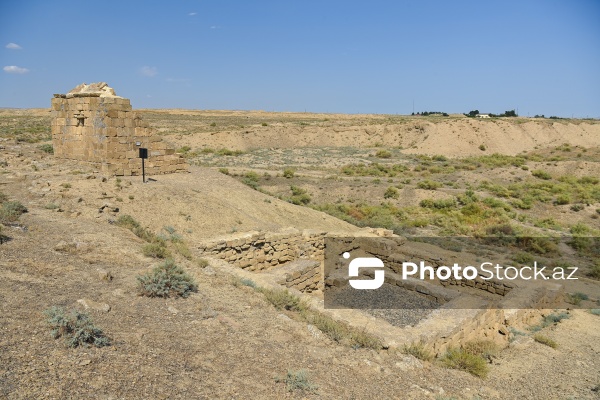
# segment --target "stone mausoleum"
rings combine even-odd
[[[145,162],[145,173],[151,175],[188,171],[188,165],[184,159],[165,143],[147,123],[143,121],[140,115],[133,111],[129,100],[117,95],[105,82],[89,84],[81,84],[66,94],[55,94],[52,100],[52,134],[54,153],[55,157],[89,162],[106,174],[113,175],[142,175],[142,163],[139,157],[139,148],[148,148],[148,158]]]

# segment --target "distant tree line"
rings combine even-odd
[[[541,115],[536,114],[534,117],[535,118],[546,118],[543,114]],[[547,118],[552,119],[563,119],[557,116],[551,116]]]
[[[414,111],[411,115],[423,116],[436,115],[449,116],[449,114],[445,112],[433,111],[425,111],[423,112],[417,112],[415,115]]]
[[[506,111],[502,114],[495,114],[491,113],[487,114],[491,117],[516,117],[518,116],[515,110],[514,109],[512,110]],[[463,114],[468,117],[476,117],[480,114],[479,110],[473,110],[468,113]]]

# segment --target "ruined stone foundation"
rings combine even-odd
[[[148,148],[148,158],[145,162],[145,173],[151,175],[188,171],[188,163],[164,142],[147,123],[142,120],[138,113],[133,112],[129,99],[116,96],[114,90],[105,83],[96,83],[88,85],[81,84],[66,94],[55,94],[52,100],[52,134],[54,153],[55,157],[89,162],[106,174],[111,175],[142,175],[142,162],[139,156],[138,148]]]

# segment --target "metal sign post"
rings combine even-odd
[[[139,158],[143,159],[142,160],[142,167],[143,183],[145,183],[145,166],[144,162],[148,157],[148,152],[147,148],[139,148]]]

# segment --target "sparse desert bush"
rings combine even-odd
[[[97,347],[109,346],[111,340],[103,334],[102,330],[94,326],[93,322],[87,314],[79,312],[75,310],[68,312],[63,308],[54,306],[46,310],[44,314],[48,317],[47,322],[52,329],[51,334],[53,338],[63,337],[68,347],[73,347],[93,345]]]
[[[423,180],[425,181],[422,181],[417,184],[418,188],[422,189],[431,190],[435,190],[441,187],[442,185],[440,182],[428,180]]]
[[[274,379],[278,383],[285,383],[288,391],[291,392],[298,390],[308,392],[314,392],[318,389],[317,385],[310,382],[310,377],[307,371],[303,369],[296,371],[288,370],[285,377],[278,377]]]
[[[524,265],[530,265],[534,262],[534,257],[530,254],[526,252],[518,252],[512,256],[512,260],[519,264]]]
[[[583,300],[588,300],[589,298],[590,297],[586,294],[581,292],[577,292],[573,293],[567,293],[566,296],[566,302],[575,305],[580,305]]]
[[[600,280],[600,261],[597,261],[590,269],[590,270],[587,275],[592,278]]]
[[[230,173],[228,169],[226,168],[219,168],[219,172],[226,175],[230,175]]]
[[[265,296],[266,300],[270,302],[276,309],[281,310],[295,311],[300,312],[306,310],[307,306],[299,297],[292,294],[286,289],[274,289],[261,288],[256,289]]]
[[[301,188],[297,186],[292,185],[290,188],[292,195],[288,200],[291,203],[297,205],[305,205],[311,202],[311,196],[307,193],[306,189]]]
[[[170,251],[166,248],[164,244],[158,243],[148,243],[142,247],[142,253],[148,257],[164,259],[170,256]]]
[[[116,225],[130,230],[137,236],[142,239],[150,243],[155,242],[159,242],[160,240],[157,236],[145,228],[142,227],[139,222],[135,220],[132,216],[128,215],[121,215],[115,222]]]
[[[49,154],[53,154],[54,153],[53,146],[50,144],[43,144],[39,146],[38,145],[38,149]]]
[[[238,150],[231,150],[226,148],[222,148],[218,150],[215,153],[220,156],[238,156],[244,154],[244,151]]]
[[[546,336],[539,334],[537,334],[533,337],[536,342],[543,344],[552,348],[555,349],[558,347],[558,343],[550,338]]]
[[[423,343],[419,342],[417,343],[413,343],[410,345],[404,345],[402,352],[405,354],[411,355],[421,360],[426,361],[431,361],[434,356],[432,352],[427,349]]]
[[[487,358],[495,356],[499,353],[500,349],[498,345],[494,342],[490,340],[475,340],[467,342],[462,346],[463,350],[470,354],[477,355],[482,357]]]
[[[162,263],[157,266],[151,271],[143,275],[137,276],[138,286],[138,293],[143,296],[152,297],[163,297],[180,296],[184,298],[188,297],[192,292],[196,292],[198,287],[191,276],[189,275],[171,259],[167,259]]]
[[[391,186],[387,188],[384,194],[384,198],[387,199],[391,198],[396,199],[400,198],[399,197],[399,192],[397,188]]]
[[[485,378],[489,372],[489,368],[485,359],[478,355],[472,354],[462,349],[451,348],[440,360],[443,365],[449,368],[463,370],[468,372],[475,376]]]
[[[407,166],[400,164],[391,165],[387,164],[374,163],[368,164],[361,163],[353,164],[344,165],[340,170],[342,174],[350,176],[359,176],[394,177],[399,173],[407,170]]]
[[[590,309],[589,312],[594,315],[599,316],[600,316],[600,309]]]
[[[437,209],[439,210],[456,208],[456,199],[440,199],[436,200],[430,199],[424,199],[419,202],[420,207],[432,209]]]
[[[295,174],[295,170],[292,168],[285,168],[283,171],[283,177],[289,179],[293,178]]]
[[[486,151],[487,149],[487,147],[483,144],[482,143],[479,147],[480,150],[482,151]]]
[[[381,158],[388,159],[392,157],[392,153],[390,151],[386,150],[379,150],[375,153],[375,157]]]
[[[585,209],[585,206],[582,204],[573,204],[570,208],[571,211],[577,212],[581,211]]]
[[[18,201],[3,201],[0,210],[0,224],[7,224],[12,223],[17,221],[22,214],[28,212],[27,208]]]
[[[539,178],[539,179],[548,180],[552,179],[552,177],[548,172],[541,170],[535,170],[531,172],[533,176]]]
[[[199,258],[197,261],[197,263],[198,267],[203,268],[209,266],[209,261],[203,258]]]

